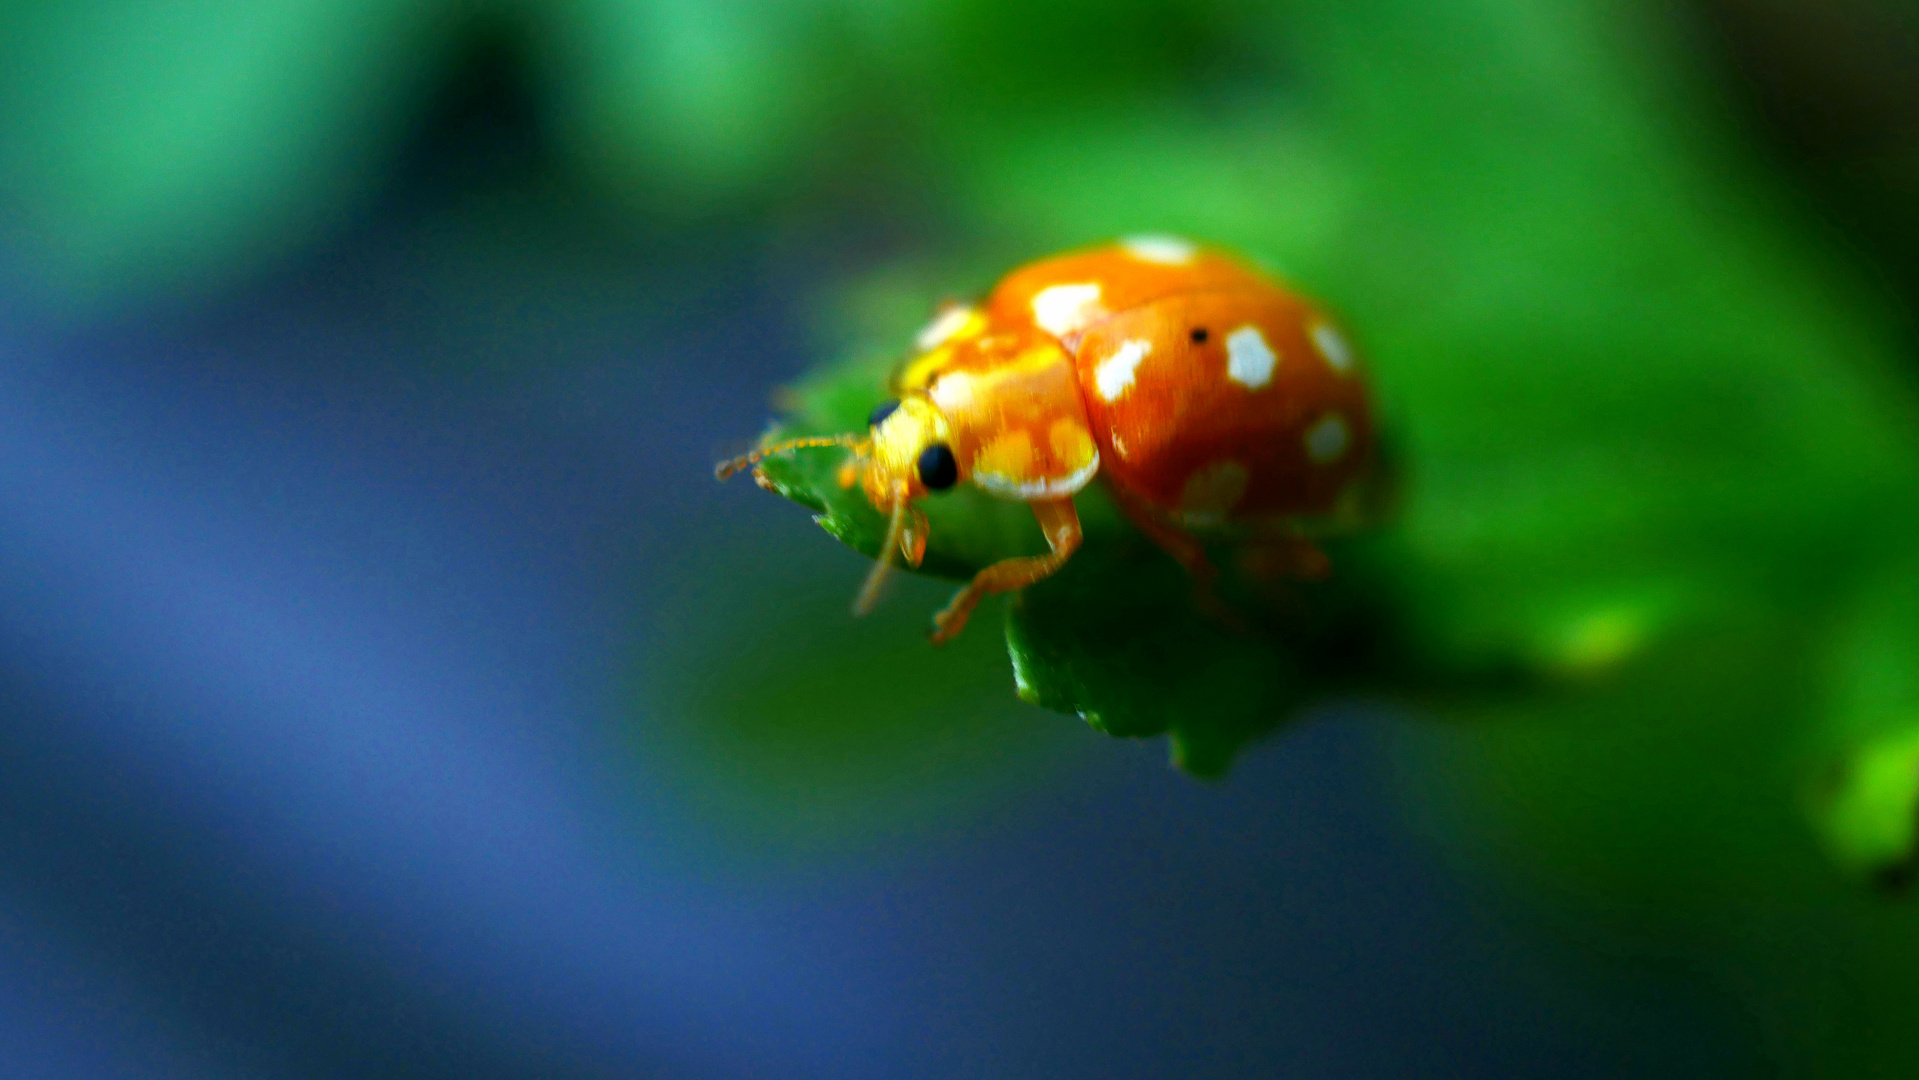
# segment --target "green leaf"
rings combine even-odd
[[[1054,711],[1078,714],[1096,729],[1113,736],[1140,737],[1170,733],[1173,762],[1197,776],[1221,775],[1239,747],[1293,713],[1312,692],[1296,661],[1268,635],[1236,633],[1195,609],[1185,573],[1164,556],[1124,547],[1075,558],[1060,574],[1015,596],[1009,607],[1005,633],[1020,697]]]

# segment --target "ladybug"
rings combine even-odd
[[[1128,519],[1194,576],[1197,596],[1209,604],[1215,571],[1201,542],[1228,537],[1268,570],[1308,580],[1325,576],[1330,564],[1301,528],[1310,519],[1333,517],[1356,498],[1373,456],[1374,427],[1368,388],[1349,338],[1323,310],[1276,279],[1218,250],[1166,236],[1139,236],[1030,263],[1005,276],[979,304],[946,306],[917,336],[915,353],[893,377],[892,396],[873,410],[866,433],[783,441],[719,466],[721,480],[769,454],[810,446],[844,446],[855,452],[839,474],[842,486],[860,485],[872,506],[891,517],[888,535],[855,611],[869,607],[895,550],[913,567],[923,556],[929,527],[916,501],[963,483],[1030,506],[1050,548],[1049,554],[1003,560],[980,571],[935,618],[934,642],[953,639],[983,595],[1020,589],[1057,572],[1083,542],[1073,495],[1100,477]]]

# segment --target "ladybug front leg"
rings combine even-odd
[[[959,634],[979,600],[986,595],[1016,590],[1041,580],[1056,572],[1081,545],[1083,534],[1074,503],[1068,498],[1039,501],[1030,504],[1051,550],[1047,555],[1006,559],[979,572],[934,618],[935,628],[930,636],[934,644],[943,644]]]

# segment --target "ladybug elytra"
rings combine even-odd
[[[888,535],[855,610],[869,606],[895,552],[916,567],[924,554],[929,527],[916,501],[962,482],[1030,506],[1051,550],[1045,555],[1005,559],[980,571],[935,618],[935,643],[957,635],[981,597],[1030,585],[1057,571],[1083,542],[1073,495],[1100,476],[1129,520],[1191,573],[1204,600],[1216,575],[1200,540],[1227,530],[1238,544],[1259,549],[1257,562],[1301,579],[1325,576],[1329,563],[1299,527],[1302,521],[1331,514],[1356,490],[1372,459],[1373,425],[1368,389],[1348,339],[1320,309],[1274,279],[1224,254],[1171,237],[1150,235],[1045,259],[1012,271],[976,306],[948,306],[918,335],[915,354],[893,378],[893,397],[873,410],[866,433],[793,440],[767,446],[718,467],[722,479],[772,453],[810,446],[844,446],[855,452],[839,476],[890,518]]]

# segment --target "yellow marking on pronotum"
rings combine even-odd
[[[1023,479],[1031,469],[1034,448],[1031,436],[1026,430],[1017,428],[1003,432],[981,450],[973,462],[973,472],[1014,480]]]
[[[1077,470],[1094,458],[1097,452],[1089,432],[1075,420],[1070,418],[1061,418],[1052,424],[1048,433],[1048,444],[1057,462],[1069,470]]]

